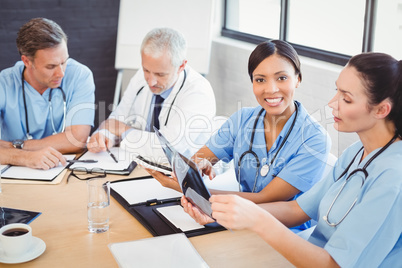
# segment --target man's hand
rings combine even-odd
[[[26,166],[31,168],[47,170],[57,166],[61,163],[64,167],[67,163],[63,155],[52,147],[47,147],[39,150],[31,151],[21,150],[21,165]]]
[[[97,132],[91,136],[89,142],[88,140],[87,147],[88,151],[95,153],[106,151],[106,149],[111,147],[113,146],[113,142],[100,132]]]

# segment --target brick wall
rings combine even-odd
[[[45,17],[53,20],[61,26],[69,38],[68,45],[70,58],[71,57],[88,66],[93,71],[96,87],[96,99],[97,109],[95,121],[95,127],[110,114],[109,105],[113,103],[114,91],[117,73],[114,67],[115,53],[117,33],[119,6],[120,1],[116,0],[0,0],[0,70],[11,66],[20,59],[15,43],[16,36],[19,28],[26,22],[35,17]]]

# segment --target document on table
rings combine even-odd
[[[168,220],[177,228],[181,230],[183,232],[200,229],[201,228],[205,228],[205,226],[198,224],[190,215],[185,212],[182,206],[178,205],[173,205],[175,206],[171,206],[161,207],[157,208],[157,211],[161,214]]]
[[[111,185],[112,190],[116,192],[123,198],[131,205],[147,202],[147,201],[152,199],[161,200],[175,198],[180,198],[182,195],[182,193],[172,189],[162,186],[154,177],[149,179],[143,179],[122,181],[112,182]]]
[[[198,267],[202,268],[209,267],[196,250],[184,233],[177,233],[179,234],[174,234],[133,241],[110,244],[108,245],[118,265],[123,268],[130,267],[145,267],[149,268],[158,267],[184,267]]]
[[[59,175],[66,167],[59,164],[58,166],[48,170],[35,169],[26,167],[18,166],[11,166],[8,168],[1,174],[2,178],[8,179],[25,180],[51,181]],[[68,160],[74,159],[75,155],[63,155]]]
[[[88,151],[83,154],[78,160],[97,160],[97,163],[87,163],[77,162],[71,165],[68,169],[72,169],[76,167],[84,167],[88,169],[96,168],[100,168],[106,171],[106,173],[122,175],[126,175],[130,174],[133,169],[135,168],[136,164],[135,162],[131,160],[130,153],[118,147],[111,147],[110,152],[117,158],[118,162],[117,164],[112,157],[106,151],[98,153],[93,153]]]

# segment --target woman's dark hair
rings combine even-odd
[[[362,82],[365,87],[369,101],[369,108],[382,102],[383,100],[388,99],[391,101],[392,105],[391,111],[387,118],[395,124],[399,136],[402,136],[402,62],[395,59],[389,55],[384,53],[378,53],[371,52],[367,53],[363,53],[355,56],[350,59],[347,66],[353,67],[360,73]]]
[[[251,81],[253,80],[253,73],[259,64],[268,57],[275,54],[282,57],[292,63],[295,69],[295,73],[302,81],[301,67],[300,69],[301,64],[297,53],[293,47],[288,43],[284,41],[280,40],[273,40],[269,41],[266,41],[258,45],[251,54],[249,58],[248,67],[248,71]]]
[[[51,20],[44,18],[34,18],[25,24],[19,29],[18,34],[16,41],[17,47],[20,55],[24,55],[28,57],[34,57],[37,50],[45,49],[54,47],[60,44],[64,40],[67,44],[67,36],[59,25],[55,22]]]

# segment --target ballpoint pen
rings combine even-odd
[[[114,154],[110,152],[112,151],[108,150],[110,149],[108,148],[106,149],[108,153],[117,164],[118,162],[118,161]]]
[[[83,163],[97,163],[98,161],[99,160],[88,159],[82,160],[78,159],[74,159],[72,160],[67,160],[67,162],[72,163],[78,163],[76,162]]]

